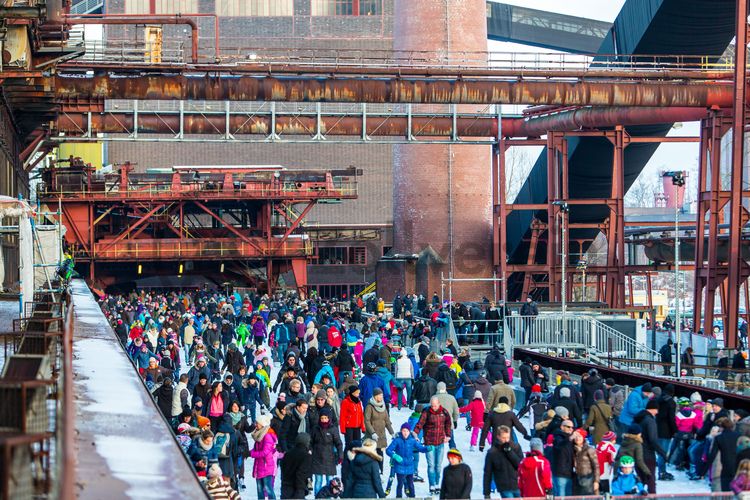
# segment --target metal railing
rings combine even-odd
[[[312,243],[308,238],[290,237],[284,243],[279,244],[280,238],[275,237],[270,240],[259,238],[250,238],[249,242],[234,238],[218,238],[193,240],[185,239],[146,240],[142,239],[125,240],[114,243],[103,241],[96,243],[94,247],[94,256],[98,259],[116,259],[131,258],[137,260],[154,260],[180,258],[207,259],[212,258],[273,256],[292,257],[304,257],[312,255],[313,251]]]
[[[0,334],[0,374],[0,401],[0,452],[4,456],[0,469],[0,498],[61,498],[66,500],[74,498],[72,466],[75,462],[72,446],[66,444],[73,436],[71,373],[72,347],[71,337],[72,309],[58,300],[40,297],[37,303],[32,301],[29,316],[13,324],[19,330]],[[64,319],[47,317],[37,320],[34,315],[46,316],[51,313],[63,315]],[[42,325],[43,331],[32,331],[27,328]]]
[[[76,15],[89,14],[95,11],[103,8],[104,4],[104,0],[82,0],[70,6],[70,13]]]
[[[505,316],[506,331],[510,332],[513,346],[533,349],[558,350],[575,353],[598,363],[612,365],[616,364],[618,358],[652,361],[658,360],[659,354],[655,351],[590,316],[574,314],[569,314],[564,318],[559,314],[545,314],[536,316]]]

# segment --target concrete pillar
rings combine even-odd
[[[454,278],[492,278],[492,233],[491,150],[489,146],[449,145],[408,145],[394,146],[394,248],[397,253],[424,254],[417,264],[416,291],[431,296],[434,291],[440,292],[440,271],[448,276],[452,270]],[[486,65],[484,54],[487,50],[486,5],[485,0],[395,0],[394,15],[394,49],[396,57],[435,60],[435,64]],[[480,300],[484,296],[492,298],[491,282],[454,284],[454,300]],[[444,264],[436,266],[434,254],[430,258],[423,252],[430,247]],[[446,106],[431,109],[446,111]],[[410,292],[408,284],[402,291]],[[426,107],[415,107],[415,112]],[[458,111],[471,109],[465,106]]]

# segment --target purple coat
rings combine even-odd
[[[252,328],[253,336],[256,337],[264,337],[266,334],[266,326],[265,322],[259,319],[254,323]]]
[[[253,448],[250,452],[250,457],[254,458],[252,476],[257,479],[275,475],[276,470],[276,447],[278,440],[275,432],[270,428],[265,434],[261,440],[255,443]]]
[[[306,331],[306,327],[304,323],[296,323],[296,334],[297,338],[302,339],[304,338]]]

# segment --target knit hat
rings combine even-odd
[[[325,407],[319,411],[319,417],[321,417],[325,416],[330,420],[332,416],[332,410],[327,407]]]
[[[286,401],[284,400],[277,400],[276,406],[275,406],[278,411],[282,411],[286,406]]]
[[[633,467],[635,466],[635,462],[633,458],[627,455],[623,455],[620,459],[620,466],[623,467]]]
[[[583,428],[579,428],[579,429],[574,430],[573,434],[580,434],[585,440],[588,435],[588,432],[584,429]]]
[[[207,417],[199,416],[198,415],[197,420],[197,421],[199,428],[202,428],[206,426],[206,425],[210,425],[210,421]]]
[[[438,392],[445,392],[446,390],[446,385],[445,383],[441,381],[442,382],[438,382],[436,387]]]
[[[569,387],[562,387],[560,391],[560,396],[564,398],[567,398],[571,396],[571,392]]]
[[[560,406],[558,406],[554,408],[555,413],[559,416],[564,419],[568,417],[569,415],[569,411],[566,407]]]
[[[476,390],[473,397],[475,399],[483,399],[483,397],[481,391],[477,390]]]
[[[461,461],[462,459],[462,455],[460,451],[458,449],[452,448],[447,452],[447,456],[449,457],[452,455],[458,457]]]
[[[610,377],[605,380],[605,384],[610,386],[614,386],[615,384],[615,383],[614,379]]]
[[[534,384],[531,389],[531,392],[534,393],[541,393],[541,386],[538,384]]]
[[[213,463],[208,470],[207,475],[208,479],[214,479],[219,477],[222,476],[222,471],[220,467],[217,463]]]
[[[533,450],[540,451],[540,453],[543,449],[543,443],[541,439],[539,438],[532,438],[530,442],[530,449]]]
[[[373,396],[383,395],[383,390],[379,388],[375,388],[373,391]]]
[[[658,410],[659,406],[659,402],[653,399],[647,402],[646,407],[647,410]]]
[[[265,428],[270,426],[271,422],[271,415],[269,414],[261,414],[263,415],[259,415],[256,419],[256,424],[260,425],[260,427]]]
[[[190,430],[191,426],[189,424],[185,423],[182,423],[178,425],[177,430],[178,433],[181,434]]]
[[[640,434],[642,433],[642,429],[640,425],[635,423],[633,423],[628,427],[627,432],[629,434],[635,435]]]
[[[607,431],[602,437],[602,441],[615,441],[617,437],[615,433],[612,431]]]
[[[661,397],[662,391],[662,390],[660,387],[656,386],[654,386],[652,390],[653,395],[653,399],[657,399]]]
[[[359,390],[359,386],[357,385],[351,385],[348,390],[349,394],[350,395]]]
[[[652,392],[652,385],[650,382],[646,382],[648,383],[643,384],[642,388],[642,392]]]
[[[407,429],[410,431],[411,431],[411,428],[407,421],[405,422],[401,425],[400,430]]]

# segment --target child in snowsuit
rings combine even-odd
[[[477,390],[475,391],[473,400],[467,405],[459,409],[460,413],[470,413],[470,423],[472,430],[470,445],[470,451],[475,451],[479,435],[484,424],[485,403],[484,403],[481,392]]]
[[[411,435],[411,428],[408,422],[401,425],[400,434],[395,436],[386,450],[386,454],[392,458],[392,466],[395,472],[397,480],[397,486],[396,497],[400,498],[405,487],[407,497],[412,498],[415,496],[414,480],[414,475],[416,471],[415,456],[419,452],[424,453],[428,451],[427,447],[423,445]]]
[[[620,472],[618,476],[612,483],[612,494],[616,496],[627,495],[646,495],[647,491],[643,484],[639,481],[634,471],[635,461],[632,457],[625,455],[620,458]]]

